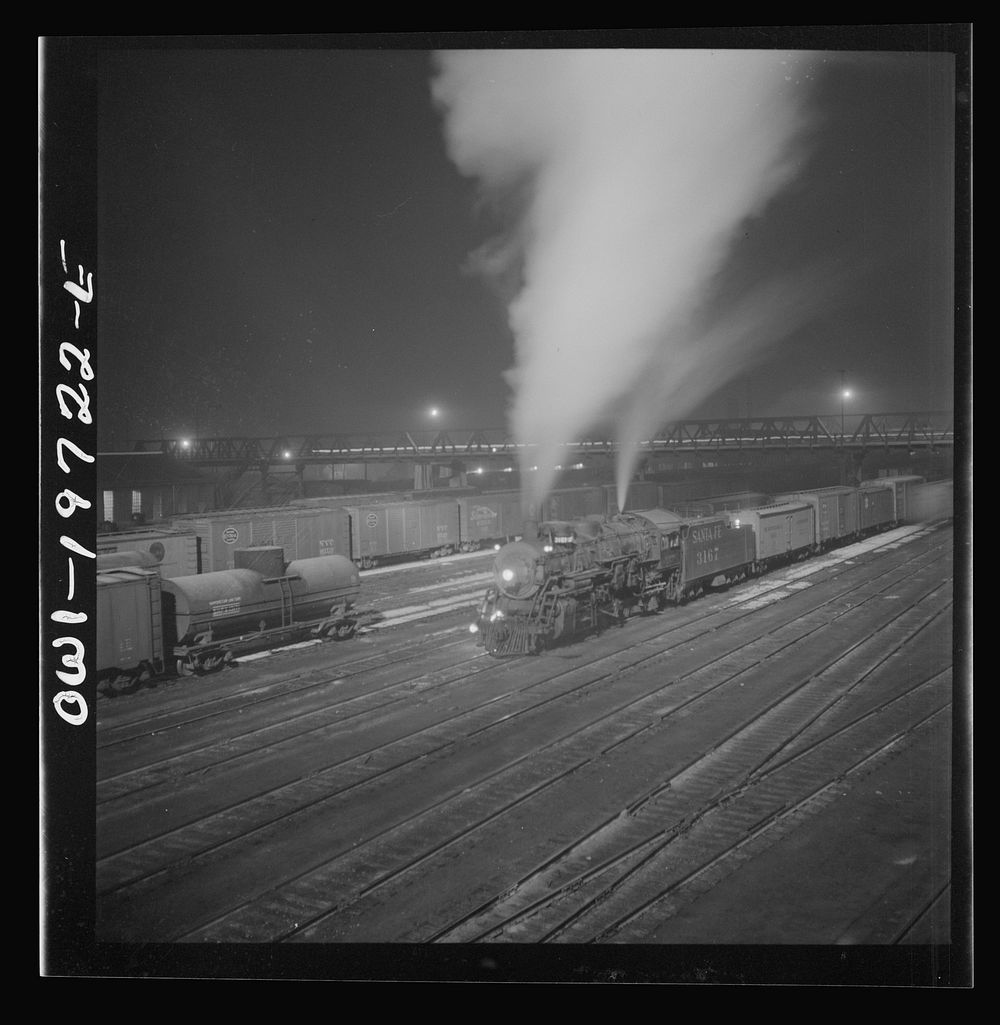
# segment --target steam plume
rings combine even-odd
[[[734,312],[719,316],[709,303],[715,278],[725,263],[735,232],[746,219],[756,215],[795,172],[799,133],[804,125],[805,55],[765,51],[535,50],[448,52],[439,55],[433,95],[444,112],[448,153],[462,172],[479,180],[485,200],[497,205],[506,218],[506,233],[477,254],[480,267],[500,282],[512,283],[508,313],[516,347],[510,426],[516,439],[539,446],[528,458],[538,465],[533,496],[537,502],[553,487],[561,442],[576,440],[595,424],[614,418],[624,454],[618,469],[620,490],[632,474],[635,446],[668,419],[679,419],[746,367],[750,350],[789,326],[785,297],[801,294],[772,281],[764,293],[744,296]]]

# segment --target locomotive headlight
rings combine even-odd
[[[499,544],[495,544],[494,546],[494,550],[496,551],[500,551],[501,547],[501,545]]]
[[[543,547],[543,551],[546,553],[551,553],[553,550],[553,546],[550,544],[548,544]]]
[[[469,632],[475,635],[478,631],[478,625],[475,623],[471,623],[469,626]]]
[[[734,519],[734,526],[737,530],[738,529],[740,528],[741,522],[739,518],[738,517]]]
[[[497,588],[505,597],[515,599],[525,599],[534,594],[542,582],[540,561],[542,557],[539,545],[534,543],[514,542],[502,547],[495,558],[493,570],[493,580]]]

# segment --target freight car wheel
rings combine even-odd
[[[183,659],[178,659],[176,664],[177,675],[187,677],[194,675],[195,671],[195,666],[190,659],[185,658]]]
[[[356,628],[356,624],[352,623],[347,623],[336,626],[333,630],[332,635],[335,640],[345,640],[349,639],[354,635]]]

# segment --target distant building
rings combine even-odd
[[[176,515],[211,511],[216,506],[216,482],[166,454],[133,452],[129,453],[97,453],[96,472],[99,504],[98,521],[102,530],[117,530],[136,524],[146,524],[164,520]]]

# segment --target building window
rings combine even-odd
[[[114,516],[114,492],[111,490],[105,490],[103,493],[103,509],[104,513],[103,517],[105,522],[113,522]]]
[[[139,513],[142,511],[141,495],[141,491],[137,490],[132,490],[132,514]]]

